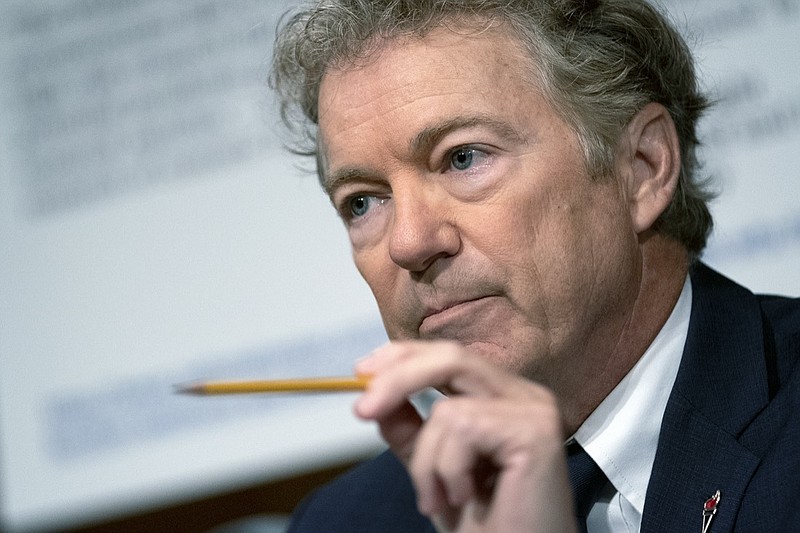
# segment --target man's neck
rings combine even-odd
[[[688,270],[688,255],[682,245],[671,239],[655,233],[651,233],[641,239],[641,274],[637,292],[629,311],[609,337],[599,338],[585,349],[583,355],[590,363],[581,368],[571,386],[559,388],[566,435],[572,434],[617,385],[638,361],[653,341],[669,317],[680,295]]]

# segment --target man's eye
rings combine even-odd
[[[445,162],[448,171],[462,172],[475,170],[477,167],[481,167],[488,163],[490,157],[490,153],[480,147],[472,145],[465,145],[452,150],[447,157],[449,159]]]
[[[467,170],[472,164],[475,151],[473,148],[460,148],[451,153],[450,162],[453,168],[457,170]]]
[[[352,219],[361,217],[367,214],[370,209],[377,205],[383,204],[384,200],[368,195],[356,195],[347,200],[346,205],[346,214]]]
[[[366,196],[357,196],[350,199],[349,202],[349,207],[350,215],[357,217],[363,216],[368,211],[370,202],[370,197]]]

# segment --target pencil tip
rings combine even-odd
[[[175,393],[182,394],[188,394],[199,395],[203,393],[203,388],[202,384],[196,383],[190,383],[186,384],[177,384],[173,385],[173,389]]]

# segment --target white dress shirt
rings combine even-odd
[[[610,483],[590,512],[587,520],[588,532],[595,533],[639,532],[647,488],[653,465],[664,411],[677,374],[687,335],[690,315],[692,294],[688,277],[675,307],[662,329],[639,361],[579,428],[573,437],[586,451],[604,472]]]

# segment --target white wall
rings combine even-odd
[[[172,384],[196,378],[307,375],[350,372],[351,362],[385,339],[371,296],[351,265],[346,236],[313,176],[295,168],[299,161],[281,149],[280,134],[263,80],[279,9],[271,2],[243,0],[197,3],[151,0],[135,3],[4,0],[0,28],[0,247],[0,524],[12,529],[36,528],[57,519],[70,522],[268,478],[346,458],[381,446],[373,428],[355,421],[350,412],[351,395],[295,398],[186,398],[172,394]],[[723,193],[713,207],[718,226],[707,255],[710,263],[758,290],[800,295],[800,212],[796,169],[800,164],[800,68],[795,36],[800,28],[800,1],[682,0],[668,5],[696,47],[704,82],[720,101],[704,125],[706,165]]]

